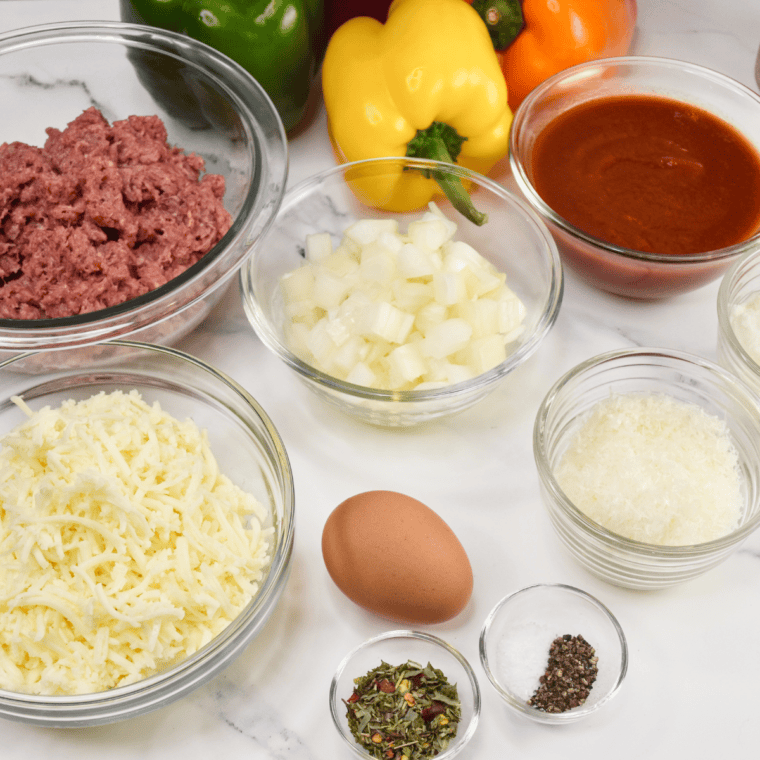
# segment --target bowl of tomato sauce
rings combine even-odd
[[[632,298],[657,299],[693,290],[721,276],[737,258],[760,247],[760,96],[732,78],[702,66],[676,60],[645,56],[626,56],[576,65],[546,80],[527,97],[515,113],[510,140],[510,164],[520,191],[548,224],[564,262],[584,280],[608,292]]]

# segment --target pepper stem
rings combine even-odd
[[[484,21],[491,37],[494,48],[497,52],[505,50],[515,39],[525,27],[525,23],[521,0],[473,0],[472,5]]]
[[[418,131],[414,138],[407,145],[407,157],[425,158],[455,164],[465,138],[461,137],[454,128],[440,122],[433,122],[427,129]],[[434,179],[453,206],[469,220],[479,226],[483,225],[489,217],[476,209],[460,178],[448,172],[424,170],[423,174]]]

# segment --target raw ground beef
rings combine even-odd
[[[43,149],[19,142],[0,144],[0,318],[17,319],[59,318],[110,307],[155,289],[178,275],[206,254],[228,230],[232,219],[223,206],[224,178],[218,175],[204,174],[204,159],[168,144],[165,126],[157,116],[131,116],[110,126],[97,108],[89,108],[62,131],[50,127]]]

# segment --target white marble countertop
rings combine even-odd
[[[333,760],[349,756],[330,722],[327,691],[334,668],[349,649],[372,635],[398,626],[361,611],[338,592],[326,572],[319,547],[322,528],[330,511],[346,497],[369,489],[390,489],[409,494],[430,505],[449,523],[471,556],[476,586],[467,610],[450,622],[425,628],[458,648],[473,663],[484,696],[480,726],[461,758],[599,759],[756,758],[760,749],[758,636],[760,632],[760,533],[721,566],[689,584],[656,593],[635,593],[605,584],[578,567],[559,545],[541,505],[531,446],[534,412],[551,383],[575,364],[605,350],[637,346],[658,346],[686,350],[715,360],[717,281],[693,293],[656,303],[629,302],[588,288],[569,272],[559,320],[539,352],[489,399],[454,419],[411,431],[386,431],[363,426],[322,406],[257,339],[233,298],[179,346],[221,368],[247,387],[273,418],[291,458],[296,490],[296,541],[292,573],[280,603],[264,629],[232,668],[184,699],[135,720],[89,729],[49,729],[2,721],[0,755],[5,760],[49,757],[59,760],[182,758],[192,760],[214,756],[252,760]],[[617,698],[587,721],[555,729],[510,714],[487,680],[478,660],[478,632],[489,610],[505,594],[537,582],[562,582],[581,587],[606,603],[621,621],[631,647],[629,673]],[[679,58],[710,66],[756,89],[754,67],[760,36],[760,4],[755,0],[640,0],[635,52]],[[58,20],[119,18],[117,0],[2,0],[0,30]],[[290,141],[290,183],[332,165],[323,107],[306,129]]]

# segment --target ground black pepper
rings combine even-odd
[[[551,644],[547,666],[544,674],[539,679],[539,685],[527,704],[548,713],[561,713],[583,704],[587,699],[598,672],[597,664],[598,660],[594,649],[581,635],[573,636],[566,634],[555,639]]]

